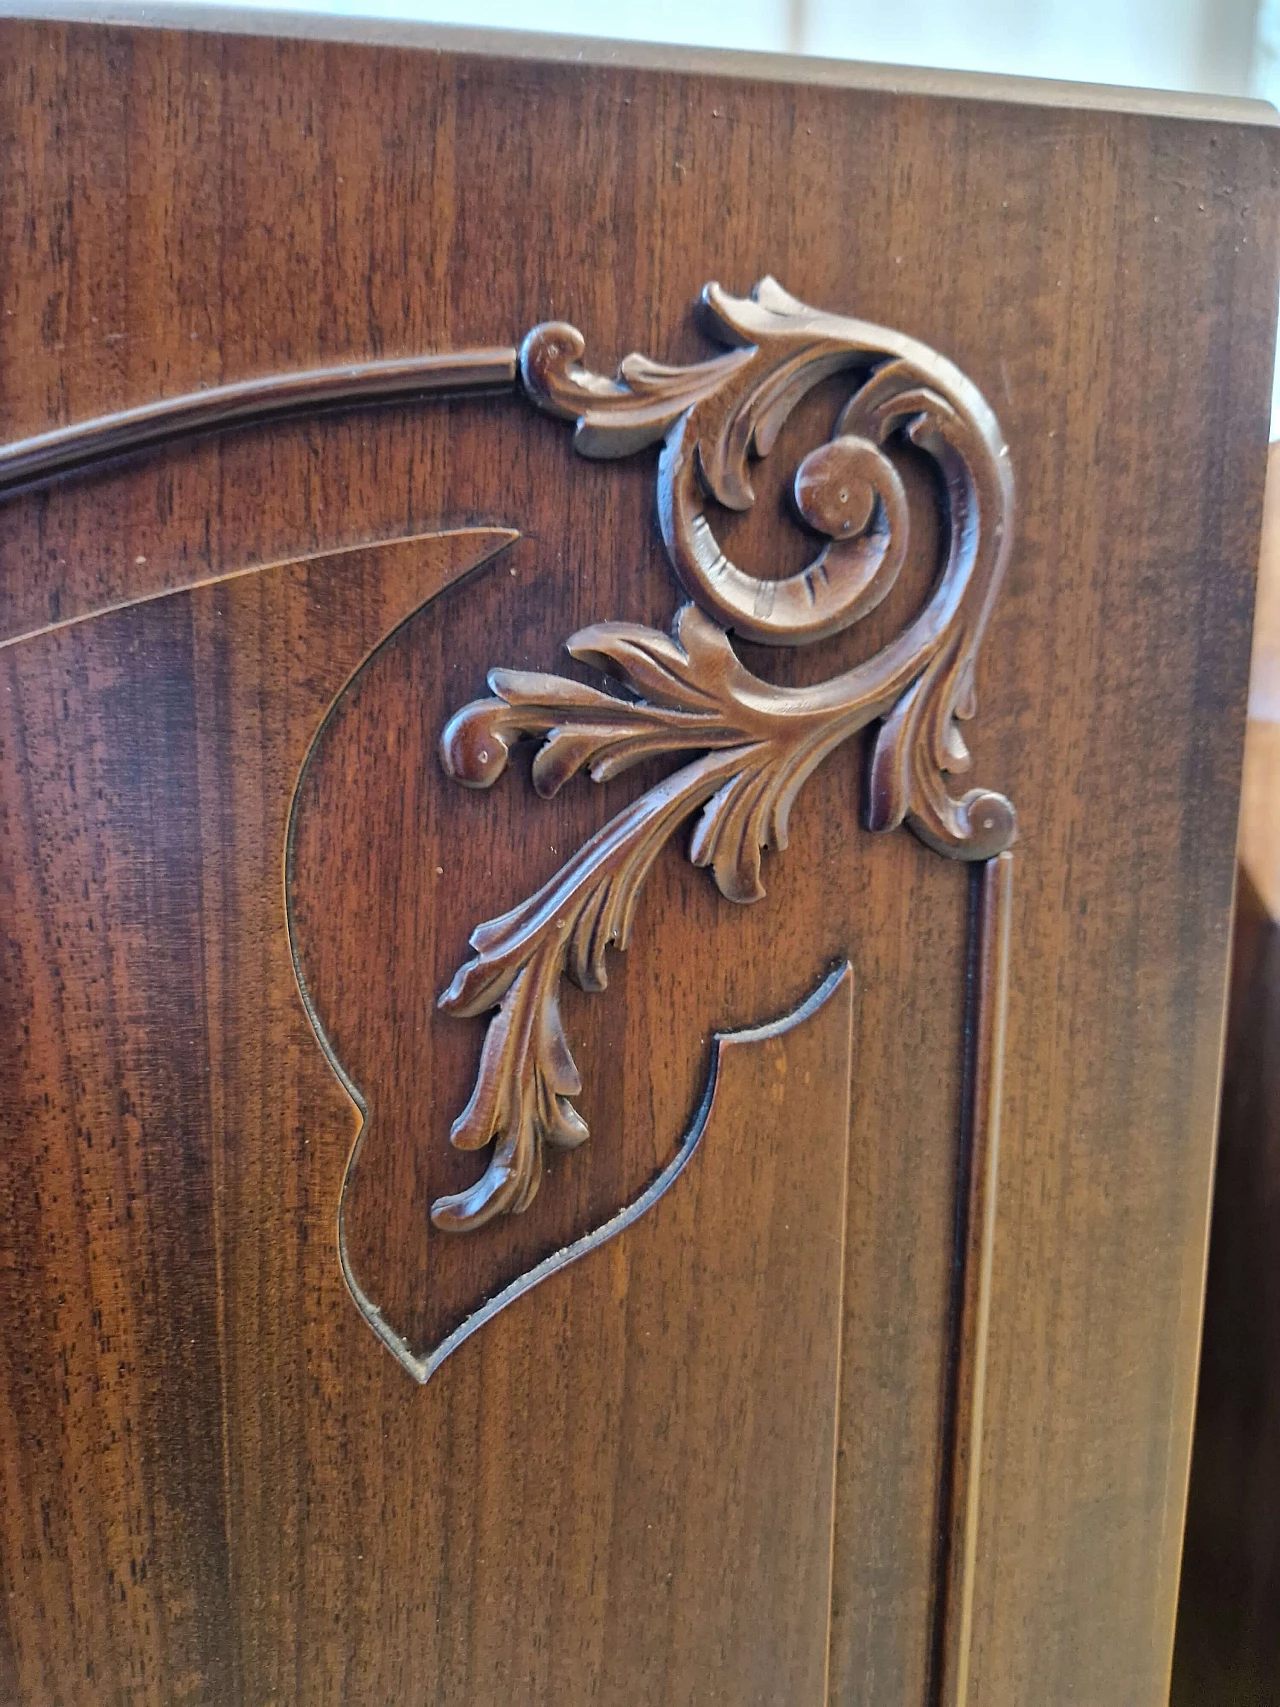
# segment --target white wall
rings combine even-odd
[[[1253,4],[1236,0],[899,0],[804,0],[804,48],[839,57],[1174,89],[1244,92],[1253,32]]]
[[[1256,0],[607,0],[300,0],[248,0],[271,9],[292,8],[688,44],[813,53],[831,57],[1228,93],[1246,90]]]

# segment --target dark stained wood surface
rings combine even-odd
[[[522,1599],[539,1576],[554,1619],[533,1700],[596,1700],[614,1707],[645,1701],[821,1704],[825,1702],[854,981],[848,968],[837,970],[794,1018],[716,1041],[711,1099],[698,1121],[702,1136],[685,1173],[616,1248],[594,1252],[586,1272],[564,1271],[549,1283],[564,1315],[561,1365],[607,1403],[614,1425],[606,1441],[592,1439],[595,1405],[571,1391],[557,1473],[530,1481],[521,1426],[504,1454],[510,1470],[496,1501],[520,1500],[519,1557],[510,1558],[509,1512],[475,1532],[476,1571],[522,1579],[508,1593]],[[471,1686],[476,1699],[498,1699],[517,1656],[479,1644]],[[562,1377],[532,1345],[531,1401],[559,1386]],[[565,1563],[580,1556],[596,1563],[590,1586],[575,1582]],[[602,1459],[611,1464],[608,1510],[595,1487]],[[796,1119],[804,1123],[804,1156],[796,1155]],[[590,1344],[590,1357],[574,1358],[573,1344]]]
[[[955,360],[997,408],[1018,477],[1014,556],[978,668],[978,773],[1017,802],[1020,826],[969,1694],[986,1707],[1040,1700],[1155,1707],[1166,1691],[1199,1312],[1252,576],[1258,533],[1275,289],[1275,134],[1216,115],[1203,120],[311,43],[6,23],[0,27],[0,413],[6,441],[215,383],[421,351],[504,346],[549,317],[581,325],[600,364],[635,347],[676,362],[705,355],[686,309],[708,277],[741,291],[767,269],[804,300],[899,327]],[[173,896],[112,841],[141,822],[126,801],[157,794],[145,831],[163,866],[187,813],[230,814],[225,722],[194,719],[180,622],[209,590],[14,645],[11,679],[100,658],[103,725],[64,732],[48,685],[7,708],[3,885],[56,852],[78,876],[5,911],[2,1237],[3,1315],[0,1698],[97,1702],[585,1702],[595,1667],[654,1663],[603,1563],[620,1488],[660,1498],[625,1431],[685,1424],[703,1338],[734,1332],[732,1296],[695,1331],[620,1276],[705,1261],[688,1191],[491,1322],[419,1389],[371,1333],[340,1283],[334,1216],[355,1122],[285,981],[248,1083],[218,1069],[217,1008],[183,1009],[171,992],[223,930],[262,933],[255,870],[281,929],[283,847],[264,803],[253,871]],[[378,1118],[351,1235],[384,1298],[425,1330],[426,1179],[414,1161],[466,1098],[482,1030],[434,1014],[472,923],[540,883],[634,786],[464,794],[437,769],[438,730],[494,664],[555,669],[563,636],[602,617],[666,625],[676,596],[654,528],[652,463],[584,464],[560,427],[512,401],[465,399],[246,429],[16,498],[0,514],[0,634],[9,637],[209,575],[427,529],[508,525],[521,540],[392,636],[330,723],[300,802],[294,883],[299,941],[320,1016]],[[856,978],[830,1652],[831,1700],[898,1706],[931,1688],[965,1048],[967,876],[902,834],[872,838],[856,826],[859,755],[849,751],[809,783],[759,906],[734,908],[676,854],[659,861],[607,999],[566,1003],[587,1077],[592,1177],[653,1169],[686,1131],[707,1080],[712,1034],[788,1013],[844,958]],[[780,505],[797,459],[831,428],[821,394],[765,464],[755,511],[723,528],[735,561],[790,573],[806,556]],[[859,629],[792,656],[742,649],[774,681],[819,680],[880,644],[920,602],[937,541],[919,536],[893,595]],[[128,950],[71,979],[101,892],[135,897]],[[335,611],[294,659],[287,616],[263,610],[259,646],[311,679],[354,614]],[[100,1038],[154,1010],[172,1033],[102,1091]],[[169,709],[188,717],[194,798],[159,811]],[[552,1248],[570,1195],[547,1191],[490,1249]],[[279,1095],[272,1025],[304,1040],[320,1107]],[[602,1345],[618,1366],[678,1383],[666,1411],[595,1379]],[[687,1701],[700,1657],[680,1647],[655,1700]],[[211,623],[209,691],[229,706],[238,674]],[[793,1531],[778,1593],[813,1567],[810,1529]],[[801,1114],[786,1129],[801,1181],[821,1164]],[[106,766],[133,794],[71,793]],[[39,1192],[55,1154],[81,1182]],[[89,744],[74,774],[57,764],[61,741]],[[181,685],[140,703],[148,668]],[[682,1468],[713,1477],[723,1440]],[[760,1626],[779,1657],[799,1626]],[[33,1082],[65,1088],[29,1119]],[[231,790],[251,811],[253,766]],[[830,1255],[811,1240],[807,1286]]]
[[[165,596],[0,649],[0,882],[6,920],[1,1036],[4,1055],[5,1404],[0,1416],[6,1582],[32,1606],[63,1609],[48,1646],[13,1628],[1,1693],[7,1701],[235,1699],[242,1663],[229,1640],[239,1587],[260,1568],[288,1573],[305,1536],[292,1463],[305,1446],[309,1312],[344,1309],[330,1242],[314,1232],[334,1223],[340,1177],[312,1162],[350,1149],[359,1116],[317,1048],[294,983],[279,869],[297,774],[331,701],[367,653],[422,603],[509,542],[509,533],[472,530],[317,558]]]

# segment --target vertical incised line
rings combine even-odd
[[[846,1144],[840,1220],[841,1246],[839,1276],[837,1329],[831,1463],[831,1519],[829,1531],[826,1638],[822,1698],[824,1707],[830,1702],[835,1603],[837,1519],[844,1370],[844,1326],[848,1261],[849,1176],[852,1123],[854,1029],[854,1010],[851,1003],[849,1011],[845,1120]]]
[[[983,1424],[996,1220],[1001,1100],[1006,1026],[1013,855],[1006,851],[981,867],[976,915],[977,938],[970,995],[967,1200],[960,1234],[960,1305],[950,1409],[950,1455],[945,1474],[936,1674],[935,1707],[966,1707],[969,1702],[970,1660],[979,1515]]]

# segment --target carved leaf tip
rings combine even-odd
[[[916,836],[929,847],[947,857],[975,863],[990,860],[1011,847],[1017,838],[1017,818],[1012,803],[1004,796],[988,790],[974,789],[957,799],[938,786],[934,791],[921,793],[912,798],[905,820]]]
[[[749,764],[728,780],[707,803],[694,828],[688,854],[695,867],[709,867],[719,890],[727,899],[741,904],[755,903],[766,895],[762,879],[762,854],[766,849],[783,850],[787,844],[786,816],[790,804],[786,788],[786,765],[777,755],[771,755],[772,762]]]
[[[961,818],[969,845],[978,850],[970,857],[982,860],[992,858],[1011,847],[1017,838],[1017,815],[1012,803],[1006,796],[994,791],[975,789],[967,792],[959,803]]]
[[[663,439],[677,421],[705,397],[716,391],[730,374],[751,357],[751,350],[731,349],[705,361],[685,366],[667,366],[634,352],[623,358],[615,381],[581,366],[586,344],[579,330],[564,322],[551,322],[535,327],[524,339],[520,353],[520,372],[526,392],[537,406],[559,417],[575,421],[575,449],[588,458],[618,459]]]
[[[495,1144],[489,1163],[480,1179],[461,1193],[443,1195],[432,1204],[431,1221],[441,1232],[471,1231],[502,1213],[521,1213],[534,1201],[542,1179],[544,1146],[573,1149],[589,1138],[588,1128],[569,1099],[581,1093],[582,1083],[565,1038],[556,992],[559,970],[559,955],[545,949],[514,978],[488,1027],[473,1095],[451,1128],[451,1143],[460,1150],[471,1151]]]
[[[924,762],[902,742],[883,740],[891,725],[883,725],[870,766],[866,823],[870,831],[887,832],[907,823],[922,842],[945,856],[971,862],[986,861],[1013,846],[1017,833],[1016,811],[1008,798],[994,791],[973,788],[957,799],[946,788],[944,771]]]
[[[701,290],[700,301],[703,315],[715,337],[736,344],[757,343],[763,333],[772,329],[764,317],[813,320],[816,311],[784,289],[773,275],[765,274],[758,279],[745,298],[733,294],[717,281],[711,281]]]
[[[468,1017],[472,1010],[468,998],[473,980],[480,964],[478,958],[472,957],[457,970],[448,986],[438,995],[437,1004],[438,1011],[452,1013],[460,1017]]]
[[[598,378],[577,367],[585,353],[585,340],[577,328],[566,322],[546,322],[534,327],[523,340],[519,354],[521,377],[526,393],[537,406],[563,419],[573,419],[579,412],[582,394],[591,389],[591,381]]]
[[[981,862],[1007,850],[1017,837],[1015,808],[1003,794],[976,788],[957,798],[947,789],[946,776],[968,771],[972,761],[957,720],[975,706],[975,696],[971,659],[957,666],[954,648],[942,649],[881,725],[874,745],[868,775],[867,828],[880,833],[907,823],[925,844],[948,857]]]
[[[621,680],[635,695],[650,700],[666,710],[707,713],[723,709],[725,696],[721,690],[725,673],[737,669],[737,659],[724,632],[693,606],[685,604],[677,614],[671,636],[643,626],[614,622],[598,623],[574,634],[567,643],[568,652],[578,661],[588,663]]]
[[[441,735],[439,749],[442,766],[449,777],[468,787],[479,789],[491,787],[505,771],[509,756],[509,745],[505,725],[510,719],[509,708],[504,702],[495,699],[472,702],[450,717]]]

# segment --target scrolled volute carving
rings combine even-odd
[[[667,551],[690,597],[717,620],[745,638],[777,646],[804,644],[838,631],[869,612],[892,588],[905,558],[908,524],[906,493],[882,445],[919,414],[922,431],[935,439],[958,433],[970,481],[966,508],[995,570],[1013,492],[1008,455],[994,416],[975,386],[953,365],[927,347],[897,332],[811,309],[766,277],[748,299],[735,298],[713,283],[702,292],[703,317],[712,335],[731,347],[723,356],[685,368],[666,367],[634,353],[624,359],[614,381],[583,368],[584,341],[576,329],[558,322],[533,329],[520,352],[525,389],[540,407],[576,423],[575,448],[588,457],[618,457],[663,440],[658,479],[659,515]],[[722,552],[706,515],[708,498],[731,510],[745,510],[755,501],[748,463],[769,453],[793,408],[820,382],[842,371],[875,375],[874,388],[860,387],[838,424],[834,441],[810,453],[796,473],[796,500],[802,517],[829,541],[806,569],[787,577],[757,577],[737,567]]]
[[[442,1230],[467,1230],[531,1203],[541,1181],[544,1146],[575,1147],[589,1135],[571,1102],[582,1086],[563,1033],[556,994],[565,973],[587,991],[605,988],[607,947],[626,948],[641,887],[662,846],[684,822],[695,820],[688,852],[731,901],[760,899],[762,850],[786,848],[789,811],[804,781],[832,750],[868,724],[880,722],[869,769],[868,827],[883,832],[904,823],[948,857],[985,861],[1012,843],[1016,820],[1009,800],[984,788],[953,796],[945,779],[970,767],[959,723],[975,714],[974,659],[1007,561],[1012,504],[1010,460],[994,416],[976,388],[949,361],[901,334],[807,308],[767,278],[746,301],[708,285],[702,300],[726,353],[683,369],[628,355],[613,381],[584,369],[582,335],[563,323],[535,328],[520,351],[525,388],[543,408],[576,422],[575,447],[589,457],[623,456],[659,441],[658,509],[669,558],[694,603],[680,608],[671,633],[606,621],[572,636],[569,654],[615,678],[617,693],[554,674],[494,670],[490,697],[461,709],[442,732],[443,767],[467,786],[490,787],[502,773],[513,741],[535,737],[534,788],[548,797],[583,769],[600,782],[653,755],[694,755],[615,817],[527,901],[472,933],[474,951],[440,999],[442,1009],[465,1017],[497,1008],[483,1049],[475,1092],[451,1133],[460,1148],[493,1146],[484,1175],[466,1192],[437,1200],[431,1217]],[[935,462],[944,495],[945,557],[925,607],[872,658],[814,687],[780,689],[750,672],[733,651],[728,631],[773,644],[801,645],[842,629],[874,608],[894,584],[906,555],[908,496],[884,446],[901,434]],[[779,579],[757,578],[728,561],[711,532],[708,501],[741,510],[753,501],[748,459],[767,455],[794,406],[821,380],[847,369],[856,381],[831,440],[802,459],[794,484],[799,516],[828,542],[803,572]]]

